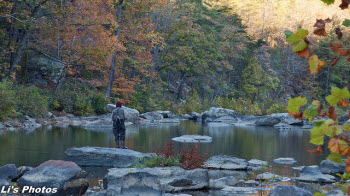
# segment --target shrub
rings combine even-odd
[[[155,155],[152,155],[150,159],[143,160],[135,165],[135,166],[140,167],[157,167],[162,166],[160,167],[169,166],[179,166],[183,168],[188,170],[197,168],[201,168],[203,165],[205,158],[204,154],[200,153],[199,149],[200,145],[199,141],[198,144],[194,146],[189,147],[186,142],[184,148],[181,149],[177,151],[174,147],[174,143],[172,142],[168,142],[158,150]]]
[[[4,79],[1,83],[0,81],[0,103],[1,101],[0,108],[0,121],[3,121],[15,116],[16,115],[15,106],[16,101],[15,96],[15,91],[10,88],[10,84],[9,81],[5,80]]]
[[[93,92],[90,98],[91,102],[91,107],[92,105],[93,111],[97,114],[102,114],[106,113],[106,105],[108,104],[108,100],[106,100],[105,95],[102,93],[97,93]]]
[[[46,96],[39,93],[39,89],[37,87],[33,86],[28,87],[22,86],[20,87],[16,87],[18,88],[17,97],[17,102],[16,106],[17,110],[20,114],[38,118],[46,117],[48,109],[48,103],[47,98]]]
[[[93,109],[92,108],[91,103],[86,97],[82,96],[76,96],[74,102],[73,110],[75,115],[82,116],[86,116],[94,113]]]
[[[201,112],[201,109],[202,107],[198,94],[199,93],[193,92],[191,97],[188,99],[187,100],[185,106],[185,112],[189,114],[192,112]]]
[[[280,103],[273,103],[275,104],[271,104],[273,105],[271,106],[266,110],[266,114],[279,113],[283,113],[287,112],[286,107],[288,107],[284,104]]]

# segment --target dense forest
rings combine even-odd
[[[45,117],[48,110],[58,114],[72,113],[76,115],[100,114],[105,112],[106,103],[120,100],[128,106],[143,112],[155,110],[171,110],[178,113],[200,112],[214,106],[229,108],[243,114],[261,115],[285,111],[288,98],[302,95],[310,100],[317,98],[324,102],[332,86],[350,86],[350,65],[345,57],[340,57],[336,67],[328,66],[316,74],[310,75],[307,59],[298,57],[286,40],[285,30],[296,31],[297,27],[313,31],[315,20],[330,18],[331,22],[327,24],[327,36],[310,35],[310,50],[328,64],[331,60],[328,54],[335,53],[327,45],[337,40],[337,35],[334,29],[340,28],[344,34],[348,31],[342,24],[343,18],[350,18],[350,13],[341,11],[337,5],[328,6],[319,0],[249,0],[245,1],[233,0],[54,0],[0,0],[0,103],[0,121],[19,116]],[[336,108],[337,113],[345,112]]]

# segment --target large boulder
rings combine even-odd
[[[139,116],[140,114],[138,110],[123,106],[122,107],[122,108],[124,111],[128,122],[133,122],[131,123],[137,124],[139,120]],[[107,104],[106,107],[107,112],[112,112],[115,108],[116,110],[116,106],[113,104]]]
[[[334,161],[327,160],[323,160],[320,164],[320,169],[322,173],[327,174],[334,174],[341,173],[341,174],[345,172],[345,164],[341,164],[333,162]]]
[[[124,168],[132,166],[136,161],[142,159],[151,157],[149,154],[142,153],[127,149],[114,148],[92,147],[81,147],[80,148],[74,147],[66,150],[65,154],[66,156],[66,160],[74,162],[80,166],[101,167],[111,167]]]
[[[88,188],[89,184],[85,178],[86,174],[79,166],[72,162],[65,161],[59,160],[50,160],[43,163],[37,167],[27,172],[19,179],[18,183],[20,187],[30,186],[36,189],[41,189],[39,195],[81,195],[85,193]],[[56,194],[51,190],[57,189]]]
[[[194,135],[183,135],[183,136],[172,138],[173,141],[179,142],[194,143],[199,143],[197,142],[204,143],[208,143],[212,142],[212,138],[210,136]]]
[[[305,182],[313,182],[330,183],[335,182],[335,180],[336,180],[334,176],[326,174],[322,174],[318,166],[309,166],[305,167],[301,170],[300,177],[296,178],[297,180]]]
[[[173,118],[174,116],[172,112],[170,111],[161,111],[160,110],[156,111],[156,112],[161,114],[163,117],[164,118]]]
[[[109,171],[106,175],[103,180],[103,185],[105,189],[119,189],[121,180],[119,180],[123,178],[127,175],[131,173],[137,173],[141,172],[151,174],[149,175],[154,175],[158,177],[161,185],[165,192],[173,192],[189,190],[198,190],[209,187],[209,181],[208,172],[203,169],[185,170],[179,167],[156,167],[154,168],[115,168],[109,169]]]
[[[225,155],[215,155],[208,159],[204,164],[205,167],[215,169],[237,170],[247,170],[248,166],[248,162],[247,160],[234,157],[232,157]]]
[[[4,180],[9,180],[14,181],[19,178],[17,177],[19,176],[17,170],[16,166],[13,164],[7,164],[7,165],[0,167],[0,181],[1,179]]]
[[[204,117],[207,118],[217,118],[225,116],[235,116],[235,112],[233,110],[222,108],[211,107],[209,110],[210,111],[206,111],[201,114],[204,119]]]
[[[26,78],[28,79],[29,83],[31,83],[35,85],[46,85],[49,83],[57,83],[59,78],[60,78],[62,70],[63,70],[64,66],[63,64],[48,58],[35,56],[35,57],[30,58],[30,59],[26,65]]]
[[[141,114],[140,117],[141,118],[148,120],[158,120],[163,119],[163,114],[159,111],[152,111],[154,112],[149,112]]]
[[[311,192],[304,189],[302,189],[292,185],[276,185],[278,186],[274,186],[270,191],[268,195],[271,196],[313,196],[313,194]]]
[[[35,119],[28,117],[30,116],[25,116],[20,125],[21,128],[25,130],[31,131],[36,129],[42,126],[41,124],[37,123]]]
[[[255,122],[255,125],[260,126],[273,126],[281,122],[282,121],[278,118],[274,117],[267,117],[260,119]]]

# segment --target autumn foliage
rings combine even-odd
[[[317,154],[323,153],[323,148],[328,147],[331,153],[326,159],[339,163],[344,163],[341,156],[347,156],[345,163],[345,172],[342,176],[347,180],[350,176],[350,141],[345,133],[346,132],[350,132],[350,125],[346,124],[340,127],[335,110],[335,106],[339,106],[345,108],[349,106],[350,93],[347,87],[342,88],[334,87],[331,88],[331,94],[326,97],[326,100],[329,106],[325,111],[323,106],[319,100],[314,100],[310,105],[306,107],[307,99],[300,96],[289,100],[287,109],[290,115],[298,119],[307,118],[310,122],[314,121],[314,127],[310,130],[311,134],[310,143],[317,145],[317,148],[313,150],[309,150],[309,152]],[[301,56],[308,57],[305,50],[309,50],[309,42],[307,40],[308,31],[299,28],[294,34],[289,31],[285,32],[288,41],[293,47],[293,51],[297,53]],[[330,66],[333,67],[338,63],[338,58],[345,57],[350,60],[349,56],[350,52],[346,45],[347,41],[342,41],[343,34],[339,28],[335,28],[335,32],[339,41],[332,42],[329,46],[330,50],[334,52],[334,54],[329,54]],[[317,74],[321,69],[327,65],[327,62],[319,59],[317,55],[311,55],[308,60],[310,74]],[[315,35],[326,36],[326,24],[332,21],[330,18],[324,20],[320,19],[317,19],[314,32]],[[348,8],[350,1],[346,0],[342,0],[342,4],[339,6],[342,10]],[[334,3],[334,0],[320,0],[329,5]],[[324,142],[326,135],[330,138],[328,144]],[[347,27],[349,26],[346,21],[342,24]],[[349,187],[346,192],[350,193]],[[348,117],[349,120],[350,115]]]

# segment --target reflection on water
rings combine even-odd
[[[260,127],[244,127],[222,126],[218,124],[203,126],[201,124],[188,121],[183,121],[178,125],[148,126],[143,125],[135,127],[127,127],[126,145],[131,149],[142,152],[151,152],[160,147],[164,142],[174,137],[193,134],[206,135],[210,136],[214,139],[212,143],[201,144],[201,151],[208,153],[208,157],[217,154],[224,154],[249,160],[254,158],[269,161],[269,164],[273,166],[273,171],[277,174],[288,176],[294,175],[290,168],[291,166],[320,164],[318,163],[326,157],[324,155],[316,156],[307,152],[308,149],[315,148],[309,142],[309,131],[299,129],[291,130],[277,130],[272,128]],[[91,131],[80,128],[55,128],[49,129],[44,127],[30,133],[22,132],[6,132],[0,135],[0,166],[5,164],[14,163],[18,166],[25,165],[36,166],[45,161],[51,159],[64,159],[64,151],[71,147],[91,146],[108,147],[115,147],[114,137],[112,131],[105,130],[97,131]],[[292,165],[286,166],[272,163],[272,160],[281,157],[294,157],[298,162]],[[177,143],[175,148],[179,148],[185,144]]]

